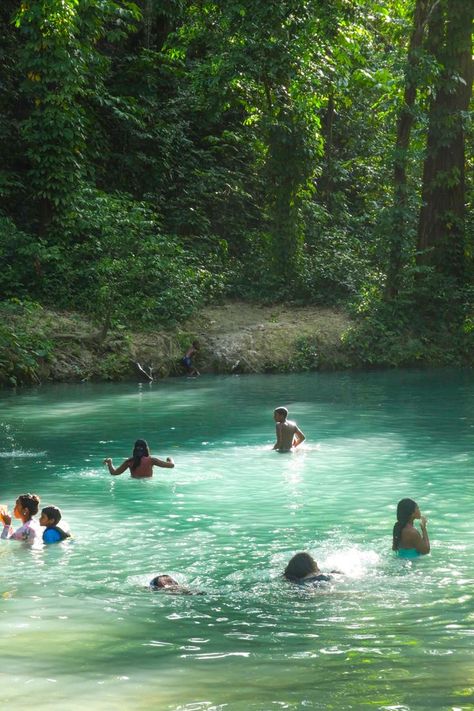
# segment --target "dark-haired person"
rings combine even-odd
[[[53,506],[49,506],[42,509],[39,521],[40,526],[44,526],[45,528],[42,535],[42,539],[45,544],[50,544],[60,542],[72,536],[69,532],[58,526],[62,516],[61,510],[57,507]]]
[[[193,341],[191,345],[187,350],[181,361],[183,365],[186,370],[188,376],[192,377],[196,377],[200,375],[199,371],[195,367],[192,362],[192,359],[199,350],[200,346],[197,341]]]
[[[149,584],[150,589],[154,591],[163,591],[176,594],[197,595],[201,595],[204,593],[197,591],[193,591],[181,586],[177,581],[167,574],[161,574],[154,577]]]
[[[283,574],[286,579],[292,582],[300,583],[319,584],[325,582],[331,582],[332,576],[324,573],[320,570],[317,563],[309,553],[305,552],[300,552],[293,556],[286,567]],[[339,571],[330,571],[336,573]]]
[[[400,557],[407,558],[411,558],[430,553],[430,543],[427,528],[427,521],[425,517],[421,515],[420,510],[416,502],[411,499],[407,498],[399,501],[397,507],[397,521],[393,528],[393,537],[392,550],[397,552]],[[421,533],[415,528],[414,523],[415,519],[420,519],[420,525]]]
[[[287,452],[301,444],[305,440],[305,436],[295,423],[287,419],[288,411],[286,407],[277,407],[274,411],[274,420],[276,424],[276,442],[272,449],[282,452]]]
[[[104,463],[108,466],[109,471],[111,475],[119,475],[129,469],[132,478],[148,478],[153,476],[153,467],[156,466],[164,468],[172,468],[175,466],[172,458],[168,457],[164,460],[151,456],[147,442],[144,440],[139,439],[135,443],[132,455],[115,469],[111,458],[104,459]]]
[[[17,498],[13,512],[13,517],[22,521],[22,525],[14,532],[11,525],[12,517],[8,514],[4,512],[0,513],[0,518],[4,525],[0,538],[21,541],[32,544],[39,535],[38,523],[32,518],[37,514],[40,502],[40,498],[35,494],[26,493],[21,495]]]

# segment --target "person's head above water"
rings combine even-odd
[[[57,526],[60,521],[62,517],[61,511],[58,507],[52,506],[47,506],[42,509],[41,514],[39,521],[41,526]]]
[[[406,498],[399,501],[397,507],[397,521],[393,528],[393,539],[392,550],[398,550],[400,545],[401,535],[403,530],[407,524],[412,523],[415,518],[421,518],[421,514],[418,505],[413,499]]]
[[[146,441],[141,439],[135,441],[132,457],[133,461],[131,465],[131,471],[133,472],[139,465],[143,456],[150,456],[150,453],[148,445]]]
[[[14,517],[25,521],[30,519],[37,514],[39,508],[40,500],[38,495],[27,493],[19,496],[16,501],[14,511]]]
[[[289,580],[296,581],[304,578],[309,575],[318,573],[319,569],[317,563],[309,553],[305,552],[301,552],[294,555],[286,566],[284,573],[284,577]]]
[[[283,422],[287,419],[288,413],[288,409],[285,407],[281,406],[274,409],[274,417],[275,421],[279,422]]]
[[[158,575],[150,581],[149,586],[154,590],[178,586],[178,582],[168,575]]]

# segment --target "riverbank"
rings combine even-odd
[[[422,334],[413,326],[387,328],[384,321],[368,318],[352,319],[345,309],[316,306],[260,305],[234,301],[206,307],[175,328],[135,331],[123,326],[105,331],[79,313],[57,312],[35,304],[8,302],[0,306],[0,385],[7,386],[44,382],[121,381],[141,378],[137,363],[151,367],[155,378],[182,375],[181,357],[194,339],[201,343],[195,366],[203,373],[280,373],[390,367],[473,366],[473,332],[463,333],[427,327]]]
[[[175,329],[132,332],[123,327],[109,330],[105,335],[81,314],[57,312],[37,306],[8,306],[8,318],[3,318],[14,334],[6,344],[7,334],[3,332],[4,346],[0,356],[1,381],[5,385],[36,382],[116,381],[139,377],[136,362],[152,367],[156,378],[182,374],[181,357],[193,340],[198,340],[201,347],[195,363],[202,373],[245,373],[290,372],[315,369],[330,370],[348,368],[351,364],[342,342],[343,335],[350,326],[349,316],[342,310],[319,307],[289,307],[282,305],[264,306],[233,302],[205,308]]]

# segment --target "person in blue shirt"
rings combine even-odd
[[[42,538],[44,543],[48,544],[60,542],[70,537],[70,533],[59,527],[58,524],[62,517],[60,509],[54,506],[49,506],[42,509],[41,516],[39,521],[40,525],[45,527]]]

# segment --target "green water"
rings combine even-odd
[[[322,374],[181,379],[147,385],[87,385],[47,387],[2,395],[0,425],[0,502],[12,505],[18,494],[29,490],[41,495],[43,504],[60,505],[75,537],[73,542],[30,550],[15,542],[0,541],[0,693],[3,708],[28,704],[36,709],[162,711],[265,711],[273,709],[474,709],[474,473],[474,373],[441,371],[428,373]],[[394,559],[389,551],[397,499],[408,496],[417,500],[428,519],[433,554],[413,562]],[[101,461],[110,454],[116,464],[129,455],[135,437],[147,438],[155,455],[175,457],[175,470],[157,469],[151,481],[109,476]],[[345,579],[322,590],[304,591],[281,580],[281,570],[297,550],[310,550],[323,569],[340,568]],[[283,455],[270,451],[274,440],[273,407],[285,404],[308,438],[299,452]],[[148,592],[145,584],[158,572],[166,572],[205,595],[179,596]]]

